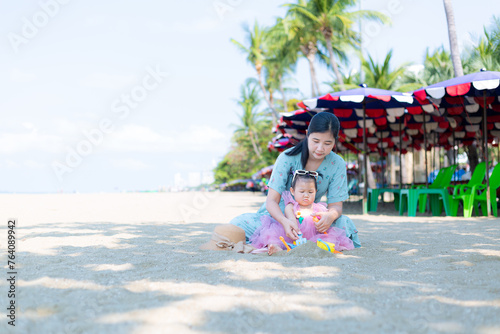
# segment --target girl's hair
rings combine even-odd
[[[307,136],[300,142],[289,151],[288,150],[285,154],[290,156],[294,156],[302,153],[301,159],[302,167],[305,168],[309,157],[308,143],[307,140],[310,134],[315,133],[321,133],[330,132],[335,140],[337,141],[340,125],[338,118],[332,113],[328,112],[319,112],[312,118],[308,127]]]
[[[313,176],[309,174],[296,174],[294,179],[293,176],[295,172],[291,166],[288,174],[289,175],[287,176],[292,178],[292,181],[291,186],[294,190],[298,179],[299,180],[308,181],[313,181],[315,186],[315,190],[317,191],[317,179],[318,178],[323,176],[322,175],[319,171],[316,179],[316,177]]]

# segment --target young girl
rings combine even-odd
[[[339,251],[355,249],[352,240],[347,237],[345,231],[336,227],[331,227],[327,230],[326,234],[317,232],[316,224],[322,215],[329,211],[323,204],[314,202],[317,190],[317,178],[319,173],[315,171],[297,170],[293,174],[292,182],[290,192],[284,192],[283,197],[286,205],[284,215],[291,220],[297,220],[299,230],[303,238],[306,238],[308,242],[316,242],[318,238],[335,244],[335,249]],[[294,241],[286,236],[285,230],[281,224],[269,216],[266,215],[261,218],[262,224],[250,238],[251,245],[259,250],[267,247],[268,254],[271,255],[279,251],[286,249],[279,236],[284,238],[286,242],[291,243]]]

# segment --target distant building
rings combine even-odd
[[[201,183],[202,176],[201,172],[190,172],[188,175],[188,186],[191,187],[196,187],[200,185]]]
[[[201,183],[204,184],[211,184],[215,182],[215,180],[214,175],[212,171],[204,171],[206,172],[202,172]]]
[[[187,175],[187,181],[182,177],[181,173],[176,173],[174,176],[174,187],[173,187],[176,191],[180,191],[185,190],[186,187],[193,188],[197,187],[201,185],[211,184],[215,181],[214,176],[212,171],[204,171],[202,172],[189,172]]]
[[[178,189],[181,189],[185,187],[186,185],[186,183],[181,174],[182,173],[176,173],[174,176],[174,187]]]

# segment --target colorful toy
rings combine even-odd
[[[298,218],[299,224],[303,224],[302,223],[304,219],[305,218],[301,216],[301,212],[299,210],[298,212],[297,210],[296,215],[297,220]]]
[[[342,254],[341,252],[335,250],[335,244],[330,242],[324,241],[318,238],[317,242],[317,246],[322,249],[326,250],[333,253]]]
[[[284,239],[281,235],[279,238],[285,246],[287,250],[288,253],[291,249],[289,245]]]
[[[312,218],[314,222],[319,222],[319,221],[321,218],[321,216],[313,216],[313,218]],[[326,235],[327,235],[327,232],[322,232]]]
[[[302,234],[299,234],[299,239],[298,239],[295,241],[293,241],[293,244],[287,243],[283,237],[284,236],[280,236],[279,238],[285,246],[287,250],[287,252],[299,245],[302,245],[306,243],[307,241],[307,239],[303,237],[302,238]]]
[[[294,244],[298,245],[302,245],[306,243],[307,241],[307,239],[303,237],[301,233],[299,235],[298,233],[299,240],[298,238],[295,242],[294,240]]]

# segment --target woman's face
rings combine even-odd
[[[319,132],[311,133],[309,134],[308,139],[309,158],[317,160],[323,160],[332,150],[335,144],[335,140],[331,132],[328,131],[323,133]]]

